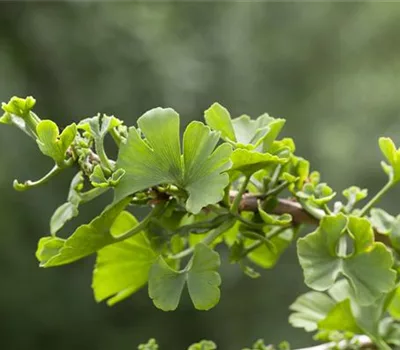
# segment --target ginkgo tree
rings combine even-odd
[[[304,282],[311,290],[298,297],[289,307],[292,312],[288,321],[294,326],[316,334],[314,338],[323,342],[322,349],[334,347],[345,349],[369,348],[390,349],[400,346],[400,215],[395,216],[376,206],[382,196],[400,182],[400,151],[389,138],[379,138],[379,145],[384,157],[382,167],[388,178],[387,182],[377,194],[369,198],[367,190],[354,186],[344,189],[340,200],[336,200],[337,192],[323,182],[318,171],[311,171],[309,162],[295,153],[295,144],[292,138],[278,138],[286,120],[263,114],[254,120],[245,114],[233,119],[225,107],[215,103],[205,111],[204,122],[193,121],[186,127],[181,140],[180,117],[172,108],[154,108],[138,118],[137,125],[128,127],[117,117],[99,114],[61,128],[51,120],[42,120],[34,113],[35,99],[14,97],[2,105],[3,113],[0,123],[16,126],[34,140],[40,152],[54,161],[54,167],[39,180],[14,181],[14,188],[19,191],[31,189],[45,184],[65,169],[73,167],[78,170],[71,180],[65,203],[56,208],[50,220],[49,231],[39,240],[36,255],[41,268],[53,267],[72,263],[93,254],[97,256],[93,272],[92,286],[95,300],[112,305],[131,296],[140,289],[146,287],[155,307],[165,311],[174,311],[179,305],[182,294],[186,289],[196,310],[210,310],[221,300],[220,286],[223,280],[219,272],[221,261],[219,251],[223,245],[229,252],[229,262],[236,264],[251,278],[258,278],[262,269],[272,269],[290,244],[296,244],[299,262],[304,274]],[[113,200],[91,221],[77,227],[66,239],[58,236],[65,224],[79,215],[80,207],[109,191],[113,191]],[[118,150],[117,159],[111,159],[105,145],[105,137],[111,137]],[[203,340],[187,349],[218,349],[212,341]],[[142,350],[158,350],[157,342],[152,338],[148,343],[139,345]],[[274,349],[260,340],[245,350]],[[134,216],[140,206],[148,209],[147,215],[140,221]],[[286,349],[290,346],[283,342],[278,348]]]

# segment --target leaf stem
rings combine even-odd
[[[230,220],[228,219],[222,224],[218,227],[209,232],[209,234],[200,242],[207,245],[211,244],[213,241],[226,231],[233,226],[236,220]],[[180,259],[185,257],[193,253],[195,245],[191,247],[186,249],[176,254],[168,256],[168,259]]]
[[[113,169],[113,168],[110,161],[107,156],[104,149],[103,139],[100,138],[95,140],[95,144],[96,152],[100,160],[100,162],[103,168],[109,173],[111,173]]]
[[[31,188],[39,186],[46,183],[47,182],[52,178],[61,172],[64,169],[56,165],[46,174],[46,175],[39,179],[35,181],[28,180],[23,183],[20,183],[16,180],[14,180],[13,185],[14,189],[18,191],[24,191]]]
[[[317,208],[315,208],[311,206],[303,200],[299,198],[298,199],[299,203],[300,203],[304,210],[318,220],[322,219],[325,215],[325,212]]]
[[[278,194],[279,193],[287,187],[290,183],[287,181],[285,181],[281,183],[281,184],[270,190],[262,197],[266,197]]]
[[[80,193],[79,195],[82,203],[86,203],[101,195],[106,192],[110,188],[101,188],[97,187],[99,188],[94,188],[85,192]]]
[[[250,176],[246,176],[232,204],[230,209],[231,213],[236,214],[238,213],[239,209],[239,207],[242,197],[246,190],[248,184],[250,180]]]
[[[140,222],[136,226],[117,236],[113,236],[115,242],[119,242],[124,240],[144,230],[148,225],[153,217],[157,216],[162,214],[166,207],[166,202],[161,202],[153,208],[151,212]]]
[[[370,210],[373,205],[379,201],[388,190],[392,187],[394,183],[392,181],[388,181],[384,187],[364,206],[359,213],[359,216],[363,216]]]

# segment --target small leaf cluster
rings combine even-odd
[[[15,190],[26,190],[43,185],[69,167],[77,169],[71,181],[65,202],[54,210],[47,233],[39,240],[36,255],[41,267],[46,268],[69,264],[92,254],[96,255],[92,284],[95,300],[112,305],[130,296],[146,285],[154,306],[165,311],[175,311],[186,288],[196,310],[209,310],[217,305],[221,296],[220,286],[223,280],[219,272],[221,245],[229,251],[229,261],[251,278],[259,278],[261,270],[273,268],[290,244],[295,243],[305,283],[311,290],[297,299],[289,308],[293,311],[289,320],[292,325],[316,333],[316,339],[327,341],[345,340],[351,342],[360,335],[367,335],[376,347],[384,349],[400,345],[400,289],[399,284],[400,216],[393,216],[376,206],[381,197],[400,181],[400,152],[390,138],[380,138],[379,145],[385,159],[381,166],[389,179],[377,194],[368,199],[368,190],[353,185],[342,191],[343,199],[334,201],[338,193],[322,180],[319,172],[311,169],[310,162],[296,154],[296,147],[292,138],[279,138],[286,120],[263,114],[254,119],[246,115],[233,118],[225,107],[216,102],[204,112],[204,122],[193,121],[181,132],[179,113],[170,108],[155,108],[143,114],[134,126],[127,126],[118,117],[99,114],[61,128],[50,120],[43,120],[33,112],[36,99],[14,97],[7,103],[3,103],[0,123],[16,126],[34,140],[39,152],[53,160],[55,166],[39,180],[14,181]],[[112,192],[114,198],[96,217],[68,233],[65,224],[79,216],[80,207],[107,192]],[[215,349],[215,343],[205,341],[192,345],[189,349]],[[251,349],[273,349],[259,340]],[[147,215],[140,219],[135,216],[139,208],[147,208]],[[159,349],[153,340],[139,349]],[[105,141],[112,138],[115,153]],[[118,154],[114,160],[109,154]],[[305,228],[312,232],[305,235]]]

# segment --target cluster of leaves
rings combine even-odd
[[[16,190],[26,190],[44,184],[63,170],[75,166],[78,170],[72,180],[66,202],[56,209],[50,221],[49,234],[39,240],[36,256],[42,267],[53,267],[71,263],[92,254],[97,255],[92,284],[95,299],[112,305],[126,298],[148,284],[149,296],[157,308],[168,311],[177,309],[185,284],[195,309],[207,310],[215,306],[220,298],[221,277],[218,271],[221,263],[217,247],[224,246],[230,251],[230,262],[238,265],[246,275],[256,279],[260,269],[272,268],[290,244],[296,241],[305,283],[313,290],[297,298],[292,306],[291,325],[315,332],[319,340],[346,339],[362,334],[369,336],[377,347],[384,349],[400,345],[400,296],[398,255],[400,251],[400,216],[394,217],[374,206],[384,194],[400,181],[400,152],[389,138],[380,138],[379,144],[386,161],[381,164],[388,177],[388,183],[362,207],[356,206],[367,197],[367,190],[352,186],[342,192],[344,201],[332,202],[337,193],[320,179],[318,171],[311,172],[309,162],[295,154],[295,144],[291,138],[277,139],[286,121],[264,114],[253,120],[246,114],[233,119],[224,107],[216,103],[205,111],[205,124],[194,120],[186,128],[181,142],[179,115],[171,108],[154,108],[137,119],[137,126],[128,127],[114,116],[100,115],[66,126],[60,134],[58,126],[51,120],[42,120],[32,111],[36,101],[30,96],[24,99],[15,97],[1,106],[5,113],[0,119],[0,123],[14,125],[34,139],[40,152],[54,160],[54,167],[38,181],[13,182]],[[79,215],[80,206],[107,192],[113,191],[113,201],[96,217],[86,224],[79,226],[66,239],[59,236],[65,224]],[[110,159],[103,144],[110,135],[118,149],[117,159]],[[318,225],[315,231],[298,239],[300,229],[305,222]],[[136,208],[144,206],[150,211],[140,222],[134,215]],[[189,349],[215,349],[213,343],[202,343]],[[149,343],[142,349],[157,349],[157,344]],[[254,349],[270,348],[255,344]],[[378,235],[386,244],[376,241]]]
[[[290,350],[290,345],[286,342],[282,342],[277,348],[273,345],[266,345],[263,339],[259,339],[249,348],[244,348],[241,350]],[[217,345],[213,341],[205,340],[200,341],[200,342],[190,345],[187,350],[217,350]],[[147,343],[139,345],[138,350],[159,350],[159,346],[155,339],[150,339]]]

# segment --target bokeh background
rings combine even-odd
[[[372,194],[386,181],[379,165],[381,157],[377,145],[378,136],[390,136],[400,143],[400,5],[395,3],[332,2],[310,3],[279,3],[177,2],[173,3],[87,2],[59,3],[35,2],[1,2],[0,7],[0,100],[6,101],[13,96],[33,95],[38,101],[36,111],[43,118],[51,118],[62,125],[102,112],[115,115],[131,124],[145,111],[156,106],[170,106],[180,112],[185,124],[194,119],[201,119],[204,110],[216,100],[228,107],[234,116],[246,113],[256,117],[264,112],[287,119],[284,135],[295,137],[298,154],[308,158],[312,164],[338,192],[353,184],[368,188]],[[162,350],[183,350],[192,342],[205,338],[216,340],[222,350],[238,350],[260,337],[271,343],[288,339],[295,348],[312,344],[310,336],[287,325],[288,305],[305,289],[294,249],[289,250],[274,270],[264,272],[259,280],[249,280],[235,267],[225,263],[222,269],[223,282],[221,303],[210,312],[195,312],[187,299],[174,313],[164,313],[155,309],[148,298],[146,289],[112,308],[94,302],[90,286],[93,258],[57,269],[39,269],[34,254],[38,238],[48,233],[48,221],[55,207],[64,202],[71,173],[67,172],[47,186],[24,193],[16,193],[11,186],[13,179],[39,178],[51,165],[51,161],[40,155],[35,144],[17,130],[3,125],[0,133],[0,349],[84,350],[136,349],[137,344],[153,336],[159,340]],[[387,196],[382,204],[390,213],[398,214],[398,189]],[[88,221],[106,203],[101,201],[84,210],[82,221]]]

